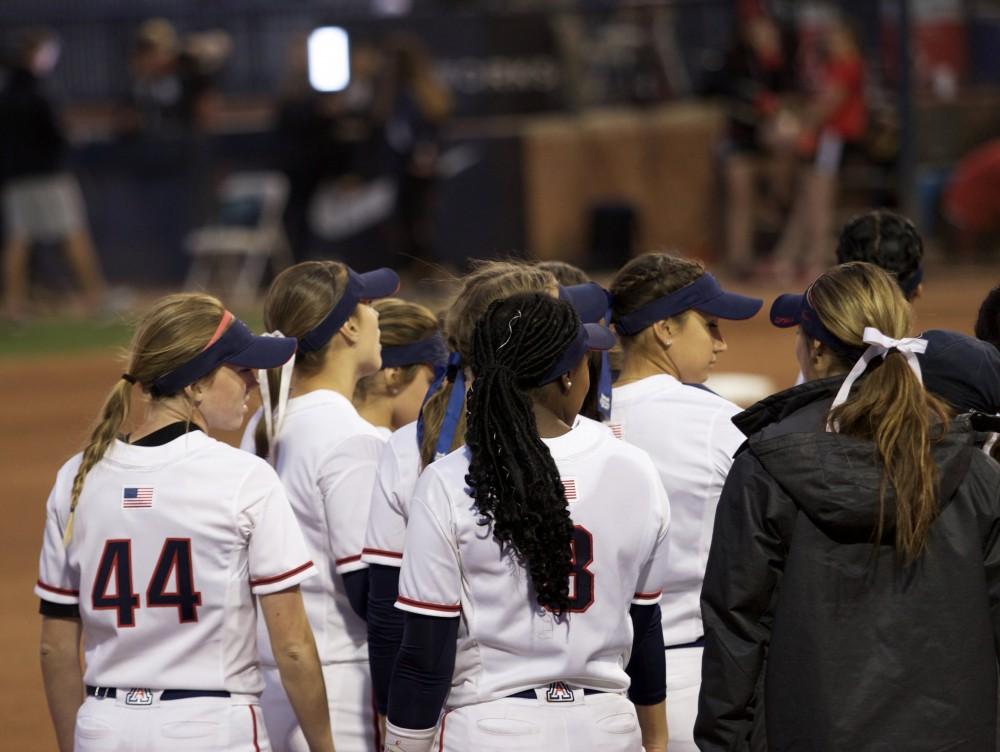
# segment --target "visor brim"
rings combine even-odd
[[[363,273],[356,273],[361,286],[360,295],[362,300],[372,300],[390,297],[396,294],[400,287],[400,278],[394,270],[385,267]]]
[[[617,339],[614,333],[609,329],[599,324],[593,323],[585,323],[584,328],[586,332],[586,346],[589,351],[606,351],[611,349],[616,344]]]
[[[273,337],[255,336],[246,348],[225,360],[226,364],[249,368],[262,369],[276,368],[287,362],[292,356],[296,349],[297,342],[295,338],[287,337]]]
[[[560,298],[571,304],[583,323],[596,323],[606,316],[610,305],[609,295],[605,289],[598,284],[593,282],[583,283],[583,284],[567,286],[560,286],[559,291]]]
[[[804,295],[788,293],[779,296],[772,304],[769,315],[772,325],[779,328],[790,328],[800,324]]]
[[[726,320],[743,320],[751,318],[759,312],[763,304],[763,300],[728,292],[724,292],[708,302],[691,306],[700,312]]]

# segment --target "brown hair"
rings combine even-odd
[[[264,306],[264,324],[268,331],[280,331],[286,336],[300,338],[320,323],[342,297],[347,285],[347,267],[339,262],[323,260],[302,262],[286,269],[275,277],[266,294]],[[322,349],[297,353],[294,369],[297,374],[305,376],[315,375],[322,369],[329,346],[329,341]],[[264,459],[270,454],[265,422],[262,418],[256,427],[254,435],[256,454]],[[281,369],[272,369],[267,373],[272,406],[277,404]]]
[[[476,264],[471,272],[465,276],[445,316],[444,333],[450,350],[459,352],[464,365],[471,363],[475,325],[491,303],[520,292],[541,292],[558,286],[555,277],[549,272],[527,263],[508,261],[483,261]],[[420,449],[423,465],[434,461],[435,449],[453,386],[452,382],[446,382],[424,405],[422,414],[424,427]],[[464,442],[466,417],[464,408],[451,447],[452,451]]]
[[[553,274],[559,284],[565,286],[571,286],[586,283],[590,281],[589,277],[583,270],[576,266],[567,262],[559,260],[546,260],[537,262],[536,266],[541,269],[549,272]]]
[[[613,298],[612,310],[613,318],[624,316],[657,299],[674,292],[692,283],[704,275],[706,270],[702,262],[662,253],[649,253],[631,260],[618,272],[610,287]],[[634,335],[620,335],[621,346],[627,350],[642,336],[644,330]],[[681,318],[687,315],[686,311],[677,316]]]
[[[937,470],[931,452],[931,445],[940,438],[950,416],[948,405],[926,391],[901,352],[892,349],[881,363],[859,380],[845,403],[832,411],[830,418],[843,434],[871,441],[883,469],[879,520],[874,541],[881,541],[885,525],[885,495],[887,484],[895,491],[895,547],[908,563],[914,561],[925,549],[930,527],[938,513]],[[811,287],[810,301],[823,325],[842,342],[859,350],[867,346],[861,341],[865,327],[872,325],[888,336],[899,339],[907,335],[911,322],[911,309],[891,275],[874,264],[863,262],[852,262],[835,267],[820,277]],[[842,363],[847,369],[854,364]]]
[[[399,346],[415,343],[431,337],[439,328],[438,319],[429,309],[422,305],[396,298],[384,298],[371,303],[379,315],[380,342],[383,347]],[[359,379],[355,387],[353,398],[356,403],[365,401],[379,382],[385,377],[381,370],[376,373]],[[401,367],[401,386],[409,385],[415,377],[420,364],[415,364]]]
[[[138,323],[128,352],[126,373],[138,383],[147,386],[157,378],[183,365],[203,350],[214,334],[225,311],[219,299],[205,294],[185,293],[170,295],[157,301]],[[72,521],[88,472],[102,459],[128,418],[131,406],[132,383],[121,377],[108,394],[84,451],[72,485],[69,520],[65,533],[67,543],[72,534]],[[213,379],[217,369],[204,378]]]

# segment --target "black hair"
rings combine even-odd
[[[975,335],[978,339],[987,342],[1000,350],[1000,286],[992,289],[987,295],[980,307],[975,327]]]
[[[905,217],[886,210],[875,210],[853,217],[843,226],[838,241],[836,252],[838,263],[843,264],[852,261],[862,261],[872,263],[891,273],[906,295],[909,281],[922,265],[923,253],[923,242],[915,226]],[[911,290],[907,297],[913,297]]]
[[[549,451],[538,435],[530,394],[577,335],[581,321],[570,304],[541,293],[523,293],[492,303],[475,326],[472,365],[475,380],[467,398],[468,407],[466,441],[471,456],[467,481],[481,524],[489,526],[502,551],[512,550],[516,559],[529,573],[538,604],[562,616],[568,607],[573,526],[559,472]]]

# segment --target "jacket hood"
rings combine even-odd
[[[821,430],[810,432],[781,432],[769,438],[766,430],[751,437],[749,446],[764,468],[815,524],[831,536],[854,542],[869,542],[879,523],[882,470],[871,442]],[[938,470],[939,504],[941,510],[948,505],[968,471],[974,453],[978,451],[976,437],[966,416],[953,420],[943,437],[931,447]],[[893,540],[895,525],[895,494],[891,484],[885,487],[884,542]],[[825,410],[815,410],[815,403],[805,409],[825,417]]]

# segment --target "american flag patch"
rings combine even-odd
[[[624,430],[622,424],[612,423],[608,425],[612,432],[614,436],[618,439],[622,439],[624,434]]]
[[[567,502],[572,502],[577,500],[577,496],[576,481],[573,479],[564,479],[561,481],[563,486],[565,495]]]
[[[124,487],[122,497],[122,509],[145,508],[152,507],[153,499],[153,487]]]

